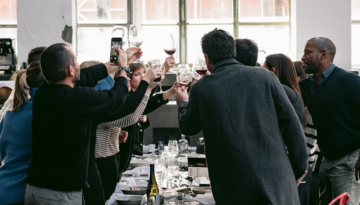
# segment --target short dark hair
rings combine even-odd
[[[247,39],[237,39],[235,40],[236,46],[236,55],[235,59],[241,63],[248,66],[256,66],[258,55],[258,49],[257,42],[256,44],[253,40]]]
[[[336,53],[336,47],[334,43],[329,39],[324,37],[315,37],[311,39],[308,41],[312,41],[315,48],[316,48],[320,51],[322,50],[326,50],[328,55],[329,55],[331,61],[333,61]]]
[[[50,83],[54,83],[59,82],[65,79],[67,75],[66,73],[66,69],[71,65],[75,66],[75,60],[73,54],[67,49],[67,45],[63,43],[58,43],[50,46],[45,49],[42,53],[40,58],[41,68],[46,80]]]
[[[202,48],[203,53],[207,55],[209,58],[214,64],[222,60],[229,58],[235,58],[236,54],[234,38],[227,32],[221,29],[216,28],[212,31],[211,31],[203,36],[201,40]]]
[[[43,51],[44,51],[46,47],[42,46],[43,47],[37,47],[31,50],[28,54],[27,62],[27,66],[29,66],[32,62],[37,61],[41,60],[40,59],[40,56]]]

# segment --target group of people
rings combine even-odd
[[[255,43],[248,39],[235,39],[225,31],[216,29],[202,36],[201,43],[207,66],[211,74],[205,76],[192,86],[190,95],[182,89],[175,95],[179,107],[178,114],[179,124],[182,134],[193,135],[203,131],[205,142],[206,155],[213,195],[217,204],[309,204],[309,194],[311,182],[311,172],[317,163],[314,156],[320,152],[323,157],[319,173],[322,178],[331,181],[327,189],[332,199],[345,192],[350,194],[349,205],[360,205],[360,184],[359,180],[360,162],[359,154],[360,148],[360,77],[353,73],[344,70],[334,65],[333,61],[336,53],[336,47],[330,39],[323,37],[312,38],[305,45],[301,66],[296,69],[297,62],[293,63],[285,54],[268,55],[262,67],[256,66],[258,49]],[[311,75],[304,79],[307,74]]]
[[[142,63],[132,63],[143,55],[140,48],[119,49],[118,64],[88,61],[79,65],[73,51],[65,44],[58,43],[47,47],[38,47],[28,53],[28,68],[16,72],[14,93],[8,100],[11,104],[3,108],[0,125],[0,205],[21,204],[31,205],[56,204],[104,204],[114,191],[120,174],[128,168],[132,154],[142,154],[143,131],[150,123],[146,115],[167,103],[169,98],[175,94],[179,108],[178,113],[179,126],[182,133],[191,136],[203,131],[209,175],[216,204],[308,204],[312,170],[316,163],[314,157],[320,150],[324,158],[320,166],[320,176],[330,178],[333,198],[346,191],[351,195],[350,205],[358,205],[360,201],[360,184],[358,180],[360,167],[360,77],[333,65],[336,49],[331,40],[322,37],[310,39],[305,46],[302,63],[293,62],[285,54],[275,54],[267,56],[262,68],[257,65],[258,46],[250,39],[235,39],[224,30],[216,29],[202,36],[201,45],[209,73],[191,86],[190,92],[175,82],[173,87],[163,93],[152,96],[151,92],[159,83],[154,80],[159,77],[163,80],[165,75],[159,68],[146,70]],[[165,72],[175,66],[175,59],[170,55],[163,64]]]

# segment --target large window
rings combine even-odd
[[[201,48],[201,36],[217,27],[227,31],[236,38],[250,38],[257,42],[260,50],[259,62],[263,63],[265,55],[280,52],[289,55],[290,49],[290,21],[289,0],[106,0],[77,0],[77,38],[78,42],[77,51],[79,61],[90,60],[108,61],[109,53],[104,51],[109,51],[112,26],[117,25],[123,25],[128,30],[131,24],[141,24],[144,34],[142,48],[144,54],[141,60],[146,61],[156,58],[163,59],[167,56],[162,48],[162,40],[166,35],[173,34],[177,48],[175,55],[176,63],[192,63],[197,55],[202,53]],[[128,38],[128,33],[125,37],[125,42]],[[127,41],[125,47],[129,46]],[[268,38],[263,38],[265,34]]]
[[[16,52],[17,52],[16,48],[17,38],[17,4],[16,0],[1,0],[0,7],[0,38],[9,38],[13,39],[13,46]]]
[[[352,12],[352,47],[352,68],[359,69],[360,69],[360,57],[359,59],[360,53],[360,37],[359,39],[360,33],[360,0],[352,0],[352,6],[351,4]]]

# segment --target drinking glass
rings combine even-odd
[[[129,31],[129,40],[131,45],[136,47],[140,47],[141,46],[143,42],[143,38],[142,29],[140,25],[131,25]],[[140,61],[139,62],[138,60],[133,63],[139,63]]]
[[[148,66],[149,64],[150,68],[157,69],[161,69],[162,72],[165,72],[165,67],[163,66],[161,66],[160,59],[156,59],[148,61]],[[163,93],[162,86],[161,87],[161,82],[160,82],[159,87],[160,87],[160,91],[155,93],[154,94],[154,95]],[[161,80],[161,76],[159,77],[158,78],[153,81],[155,82],[162,81]]]
[[[193,72],[194,72],[198,74],[197,79],[197,80],[201,80],[200,79],[207,71],[207,69],[204,57],[202,56],[204,55],[199,54],[198,53],[194,64],[193,65]]]
[[[178,145],[177,140],[169,140],[168,147],[169,147],[169,151],[173,156],[174,158],[178,153]]]
[[[191,85],[192,81],[192,74],[190,70],[188,65],[186,64],[180,64],[178,69],[176,77],[177,81],[178,82],[180,86],[189,87]]]
[[[173,55],[176,51],[176,47],[174,39],[174,37],[171,33],[170,35],[167,35],[163,36],[162,40],[163,44],[164,51],[169,55]]]

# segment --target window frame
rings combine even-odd
[[[356,64],[353,64],[351,61],[351,69],[357,70],[360,69],[360,63]],[[353,25],[359,25],[360,27],[360,18],[359,20],[355,20],[351,19],[351,29]],[[351,54],[352,56],[352,52],[351,50]],[[352,47],[351,49],[353,49]],[[351,32],[352,34],[352,31]]]
[[[188,62],[187,55],[187,25],[233,25],[233,32],[232,34],[235,39],[239,37],[239,26],[254,26],[258,25],[267,26],[289,26],[289,50],[291,51],[292,32],[291,23],[291,7],[291,0],[289,0],[288,7],[289,13],[289,17],[288,21],[270,22],[245,22],[239,20],[239,8],[240,0],[232,0],[233,4],[233,23],[189,23],[187,20],[187,0],[178,0],[179,6],[179,22],[175,24],[141,24],[141,26],[179,26],[179,48],[180,64],[191,63],[193,62]],[[76,26],[75,34],[76,38],[76,55],[78,55],[78,28],[85,27],[111,27],[116,25],[120,25],[126,27],[128,32],[130,26],[134,21],[134,13],[132,9],[134,4],[132,0],[127,0],[127,23],[78,23],[78,13],[77,4],[78,0],[75,0]]]

